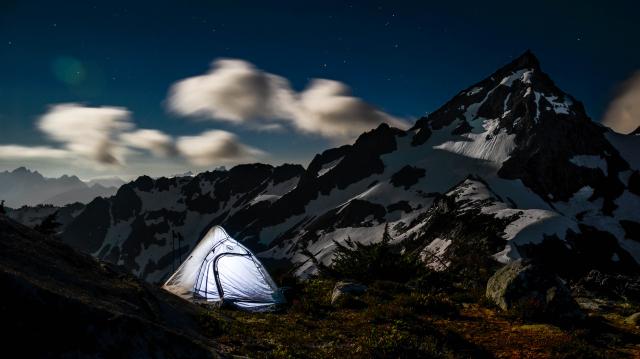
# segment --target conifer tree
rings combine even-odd
[[[57,232],[57,230],[61,224],[56,220],[56,216],[57,212],[54,212],[46,217],[40,224],[35,226],[34,229],[46,235],[55,235]]]

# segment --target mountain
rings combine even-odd
[[[210,226],[219,223],[241,211],[245,213],[258,213],[295,187],[304,169],[298,165],[283,165],[278,167],[262,164],[239,165],[229,170],[216,170],[192,176],[153,179],[145,176],[123,186],[110,198],[96,198],[91,202],[64,227],[61,236],[66,243],[98,257],[123,265],[141,277],[157,283],[180,263]]]
[[[112,264],[101,262],[88,255],[77,252],[59,241],[52,239],[0,215],[0,283],[3,289],[3,298],[0,313],[7,327],[3,335],[4,351],[19,353],[23,357],[187,357],[210,358],[219,357],[211,346],[211,340],[203,336],[199,321],[204,310],[156,287],[145,283]]]
[[[119,177],[115,176],[110,176],[112,177],[106,177],[94,178],[86,182],[88,186],[100,185],[104,187],[113,187],[118,188],[122,185],[126,183],[126,181],[125,181]]]
[[[75,176],[70,176],[64,175],[58,178],[46,178],[36,171],[32,171],[24,167],[20,167],[12,171],[6,171],[0,172],[0,199],[5,200],[5,205],[15,208],[27,205],[32,206],[40,204],[49,204],[57,206],[61,206],[76,202],[87,203],[96,197],[100,196],[107,197],[113,195],[116,191],[118,187],[106,187],[98,183],[90,184],[85,183]]]
[[[48,216],[53,216],[62,228],[65,226],[77,215],[84,209],[85,205],[77,202],[60,207],[48,204],[32,206],[23,206],[16,209],[6,208],[6,216],[22,224],[32,228],[42,223]]]
[[[316,155],[306,169],[291,165],[276,167],[257,164],[237,166],[225,172],[219,170],[188,177],[152,179],[144,176],[122,187],[112,198],[96,198],[63,229],[63,241],[99,257],[124,265],[139,276],[153,282],[161,281],[175,268],[211,224],[220,224],[266,259],[294,265],[299,276],[316,273],[315,260],[330,264],[335,243],[348,239],[364,243],[380,240],[387,224],[392,237],[408,250],[421,252],[427,265],[437,268],[454,264],[463,251],[475,251],[504,264],[518,258],[537,258],[554,263],[558,271],[572,276],[590,268],[637,272],[640,261],[640,136],[617,134],[590,119],[579,101],[558,88],[529,51],[484,79],[455,95],[452,99],[405,131],[384,125],[363,134],[352,144],[330,149]]]

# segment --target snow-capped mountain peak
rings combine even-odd
[[[455,95],[452,99],[405,131],[384,124],[361,135],[354,143],[318,153],[306,169],[292,165],[277,167],[257,164],[238,166],[226,171],[207,172],[196,176],[154,179],[143,177],[121,188],[116,197],[94,201],[64,229],[63,238],[68,242],[126,267],[152,281],[161,281],[200,238],[201,234],[212,224],[219,224],[264,257],[294,264],[298,276],[312,274],[316,269],[308,254],[326,264],[331,263],[335,242],[350,240],[365,243],[380,240],[386,226],[397,242],[406,243],[407,250],[419,251],[427,263],[429,250],[443,256],[469,248],[462,243],[484,243],[485,256],[504,262],[523,257],[554,258],[560,253],[579,263],[590,263],[599,268],[632,268],[640,263],[640,204],[640,136],[617,134],[590,120],[581,103],[556,86],[531,52],[526,52],[491,75]],[[455,263],[455,256],[437,263]]]

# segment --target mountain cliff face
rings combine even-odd
[[[98,183],[86,184],[77,177],[64,175],[58,178],[46,178],[36,171],[32,171],[24,167],[20,167],[12,171],[8,171],[0,172],[0,199],[5,200],[5,206],[16,208],[23,206],[32,206],[42,204],[47,204],[57,206],[62,206],[76,202],[87,203],[96,197],[100,196],[107,197],[113,195],[116,191],[118,187],[104,186]]]
[[[153,282],[161,281],[171,270],[176,268],[211,225],[226,222],[242,211],[248,216],[258,213],[296,186],[304,169],[297,165],[284,165],[277,167],[262,164],[239,165],[228,171],[207,172],[194,176],[153,179],[145,176],[121,187],[113,197],[95,199],[69,223],[64,226],[61,237],[68,244],[106,260],[123,265],[139,276]]]
[[[465,242],[482,240],[484,251],[496,261],[507,262],[521,257],[570,258],[576,265],[558,269],[570,275],[587,267],[634,271],[640,262],[640,135],[619,135],[590,120],[580,102],[558,88],[542,70],[534,55],[527,52],[485,79],[463,90],[431,115],[420,119],[406,132],[384,124],[360,136],[353,144],[331,149],[315,156],[307,168],[290,165],[275,168],[260,164],[236,166],[228,172],[216,171],[189,177],[153,180],[145,176],[121,188],[114,197],[94,200],[64,228],[63,240],[94,255],[123,265],[150,281],[161,281],[175,268],[211,224],[220,224],[264,257],[296,264],[296,274],[303,276],[316,272],[308,252],[324,263],[331,263],[334,241],[351,240],[365,242],[380,241],[386,223],[394,240],[407,242],[407,250],[421,251],[427,265],[437,269],[449,265]]]
[[[541,69],[536,58],[528,52],[486,79],[459,93],[441,108],[417,122],[413,128],[405,132],[383,126],[362,136],[353,146],[345,148],[342,161],[317,157],[307,170],[305,178],[313,177],[316,168],[331,164],[331,169],[311,183],[333,183],[318,190],[301,182],[287,197],[299,199],[298,191],[308,194],[304,210],[294,213],[294,218],[267,219],[256,226],[262,241],[271,241],[273,247],[262,255],[290,259],[301,264],[299,274],[312,273],[314,268],[301,251],[307,249],[325,263],[330,263],[333,240],[342,241],[348,236],[357,241],[379,241],[385,223],[389,223],[397,240],[421,235],[415,230],[425,224],[415,220],[427,214],[437,194],[455,191],[455,186],[470,175],[474,175],[511,208],[524,210],[526,221],[515,219],[510,234],[500,236],[507,241],[494,258],[504,262],[524,256],[548,255],[532,249],[557,240],[574,253],[583,253],[581,237],[600,238],[606,249],[596,263],[621,262],[620,251],[630,267],[636,267],[640,259],[640,248],[636,232],[630,229],[639,221],[640,203],[633,180],[637,176],[640,137],[619,135],[590,120],[579,102],[559,89]],[[366,153],[357,163],[370,170],[360,173],[350,164],[341,162],[357,153]],[[433,238],[439,251],[444,252],[442,242],[454,239]],[[269,226],[279,222],[286,230],[274,230]],[[373,152],[366,143],[378,143]],[[357,207],[358,217],[354,220],[353,212]],[[539,218],[525,211],[538,212]]]

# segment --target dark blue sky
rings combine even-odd
[[[168,88],[178,80],[206,72],[212,60],[223,57],[244,59],[264,70],[287,78],[295,89],[302,90],[311,78],[336,79],[350,86],[354,94],[398,117],[417,117],[435,109],[460,90],[481,79],[528,48],[538,56],[544,69],[561,88],[583,101],[591,117],[599,120],[620,82],[640,68],[640,55],[637,1],[608,1],[462,2],[375,1],[359,2],[337,1],[246,2],[234,1],[23,1],[1,0],[0,8],[0,144],[36,145],[49,143],[33,125],[49,104],[75,102],[95,106],[106,105],[128,107],[139,127],[156,128],[175,136],[195,134],[208,129],[222,129],[236,133],[244,142],[271,153],[269,161],[276,163],[287,161],[307,162],[313,154],[331,146],[331,142],[319,137],[286,133],[263,133],[223,123],[189,121],[167,113],[165,103]],[[69,67],[80,66],[82,75],[64,74]]]

